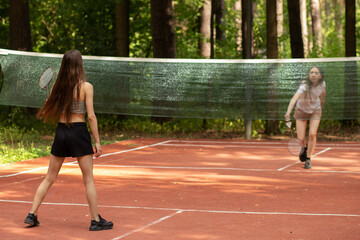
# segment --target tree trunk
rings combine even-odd
[[[278,120],[272,120],[277,118],[278,108],[278,83],[277,78],[274,78],[272,73],[276,70],[276,63],[275,66],[270,66],[268,69],[268,80],[267,84],[268,90],[268,95],[267,100],[268,98],[267,106],[268,112],[266,124],[265,129],[265,133],[269,135],[278,134],[279,130],[278,126],[279,122]],[[277,4],[277,0],[266,0],[266,19],[267,41],[267,59],[278,59],[278,51],[277,28],[277,13],[276,8]]]
[[[174,16],[172,4],[172,0],[151,0],[151,21],[152,25],[153,47],[153,52],[154,58],[175,58],[176,56],[175,34],[174,25]]]
[[[151,21],[152,27],[153,49],[153,54],[154,58],[175,58],[176,56],[174,17],[173,9],[172,0],[151,0]],[[153,106],[154,106],[152,119],[157,122],[160,123],[171,120],[172,110],[165,110],[168,109],[175,109],[174,103],[170,103],[163,97],[172,94],[176,94],[172,92],[174,92],[177,86],[169,86],[165,79],[158,79],[155,83],[154,90],[154,95]],[[158,117],[165,115],[167,117]],[[166,114],[163,112],[166,111]]]
[[[312,23],[312,27],[314,39],[314,44],[316,52],[316,54],[319,54],[321,51],[322,47],[322,43],[321,24],[320,9],[320,5],[319,0],[311,0],[311,6],[310,4],[311,9]]]
[[[277,27],[277,19],[276,4],[276,0],[267,0],[266,3],[266,16],[267,44],[267,58],[270,59],[276,59],[278,58],[278,54]]]
[[[211,58],[211,48],[212,50],[211,43],[211,27],[212,9],[212,5],[211,0],[205,0],[203,6],[200,10],[200,22],[199,26],[200,32],[200,37],[199,42],[200,40],[199,48],[200,46],[200,52],[201,56],[207,58],[207,59]],[[204,117],[202,127],[205,131],[208,127],[208,121]],[[209,103],[210,105],[210,101],[207,102],[208,109],[210,108]],[[211,91],[211,89],[209,86],[209,91]],[[211,95],[211,93],[208,94]],[[209,85],[211,84],[210,82]],[[209,101],[209,96],[208,99]]]
[[[304,48],[304,56],[307,57],[309,53],[308,35],[307,18],[307,11],[306,0],[300,0],[300,15],[302,32],[302,36]]]
[[[10,33],[10,48],[15,50],[32,51],[31,36],[30,20],[29,7],[29,0],[9,0],[9,11]]]
[[[210,58],[211,52],[210,39],[211,35],[211,31],[210,27],[211,23],[211,0],[205,0],[203,6],[200,10],[200,15],[199,28],[200,34],[199,45],[201,57]]]
[[[357,65],[356,61],[352,62],[346,62],[345,69],[345,110],[344,117],[346,120],[344,121],[345,125],[351,125],[357,122],[357,113],[359,98],[358,94],[357,71]],[[355,0],[345,0],[345,13],[346,17],[345,32],[345,37],[346,57],[352,57],[356,56],[356,30],[355,26],[356,22],[356,16]]]
[[[237,33],[238,32],[236,37],[236,41],[237,47],[236,51],[240,53],[242,52],[242,46],[241,42],[242,36],[242,18],[237,16],[241,14],[241,0],[237,0],[234,4],[234,9],[236,12],[236,16],[235,20],[238,31],[237,29]]]
[[[283,34],[283,0],[277,0],[276,2],[277,20],[277,34],[278,38],[281,38]],[[283,41],[280,41],[279,44],[279,51],[283,53],[284,45]]]
[[[129,57],[129,16],[130,0],[119,0],[115,2],[115,29],[116,51],[116,56],[123,57]],[[127,74],[121,78],[121,80],[117,86],[122,93],[119,97],[118,101],[124,104],[124,108],[119,110],[127,114],[128,110],[130,91],[130,78]],[[117,115],[118,119],[121,120],[127,119],[127,115],[120,114],[122,115]]]
[[[302,34],[300,18],[300,7],[299,0],[288,0],[289,23],[290,31],[290,36],[291,48],[292,58],[304,58],[304,48],[302,38]]]
[[[346,7],[345,13],[346,17],[345,32],[345,39],[346,57],[351,57],[356,56],[356,30],[355,26],[356,22],[355,12],[356,9],[355,4],[355,0],[346,0],[345,3],[345,9]]]
[[[215,21],[216,22],[215,26],[216,30],[216,35],[215,37],[219,45],[220,43],[221,45],[221,41],[225,40],[225,13],[226,9],[225,8],[225,4],[224,0],[212,0],[214,9]]]
[[[117,56],[122,57],[128,57],[129,55],[129,14],[130,0],[120,0],[115,3],[115,19],[116,31],[115,29],[116,37],[116,52]]]
[[[243,49],[243,59],[249,59],[254,58],[253,30],[252,28],[253,24],[253,6],[251,0],[242,0],[242,27]],[[245,105],[246,103],[245,110],[245,139],[251,139],[252,129],[251,108],[252,96],[251,83],[250,85],[251,80],[251,76],[244,76],[245,82]]]
[[[250,0],[242,0],[242,36],[243,54],[243,58],[246,59],[250,59],[254,58],[254,53],[253,34],[252,28],[253,22],[253,17],[252,19],[253,10],[252,1]]]
[[[343,1],[341,0],[333,0],[333,5],[338,7],[334,14],[335,14],[335,32],[337,33],[338,37],[340,39],[339,43],[343,38],[343,28],[341,22],[342,17],[341,13],[343,12]],[[339,55],[340,57],[340,52]]]

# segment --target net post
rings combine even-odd
[[[250,119],[246,119],[245,122],[245,138],[246,140],[250,140],[251,139],[252,129],[252,120]]]

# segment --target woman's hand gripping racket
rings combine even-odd
[[[286,120],[286,125],[290,130],[291,134],[291,138],[288,143],[288,149],[291,154],[297,156],[299,155],[301,148],[301,146],[297,138],[294,137],[292,126],[292,123],[289,119],[287,122]]]
[[[54,73],[54,69],[51,67],[49,67],[45,69],[42,74],[39,81],[39,87],[42,89],[46,88],[47,90],[47,95],[49,98],[49,91],[48,87],[53,77]]]

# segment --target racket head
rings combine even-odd
[[[54,73],[54,69],[51,67],[49,67],[45,69],[42,74],[39,81],[39,86],[42,90],[43,89],[48,86],[53,77]]]
[[[301,149],[301,145],[298,139],[292,137],[290,141],[289,139],[288,145],[288,149],[291,154],[295,156],[299,156]]]
[[[292,126],[292,122],[290,121],[286,121],[286,125],[290,130],[291,134],[291,138],[288,142],[287,146],[290,153],[295,156],[298,156],[301,150],[301,145],[298,139],[294,138],[293,129],[291,128]]]

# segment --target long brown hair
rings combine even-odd
[[[51,91],[50,95],[41,108],[37,114],[37,118],[41,119],[45,122],[56,122],[58,119],[60,114],[64,112],[65,116],[66,124],[70,123],[69,122],[71,112],[72,102],[74,98],[74,94],[76,93],[76,98],[74,99],[79,99],[80,95],[80,89],[81,83],[85,82],[86,80],[81,53],[77,50],[69,50],[64,54],[59,72],[57,78]]]

